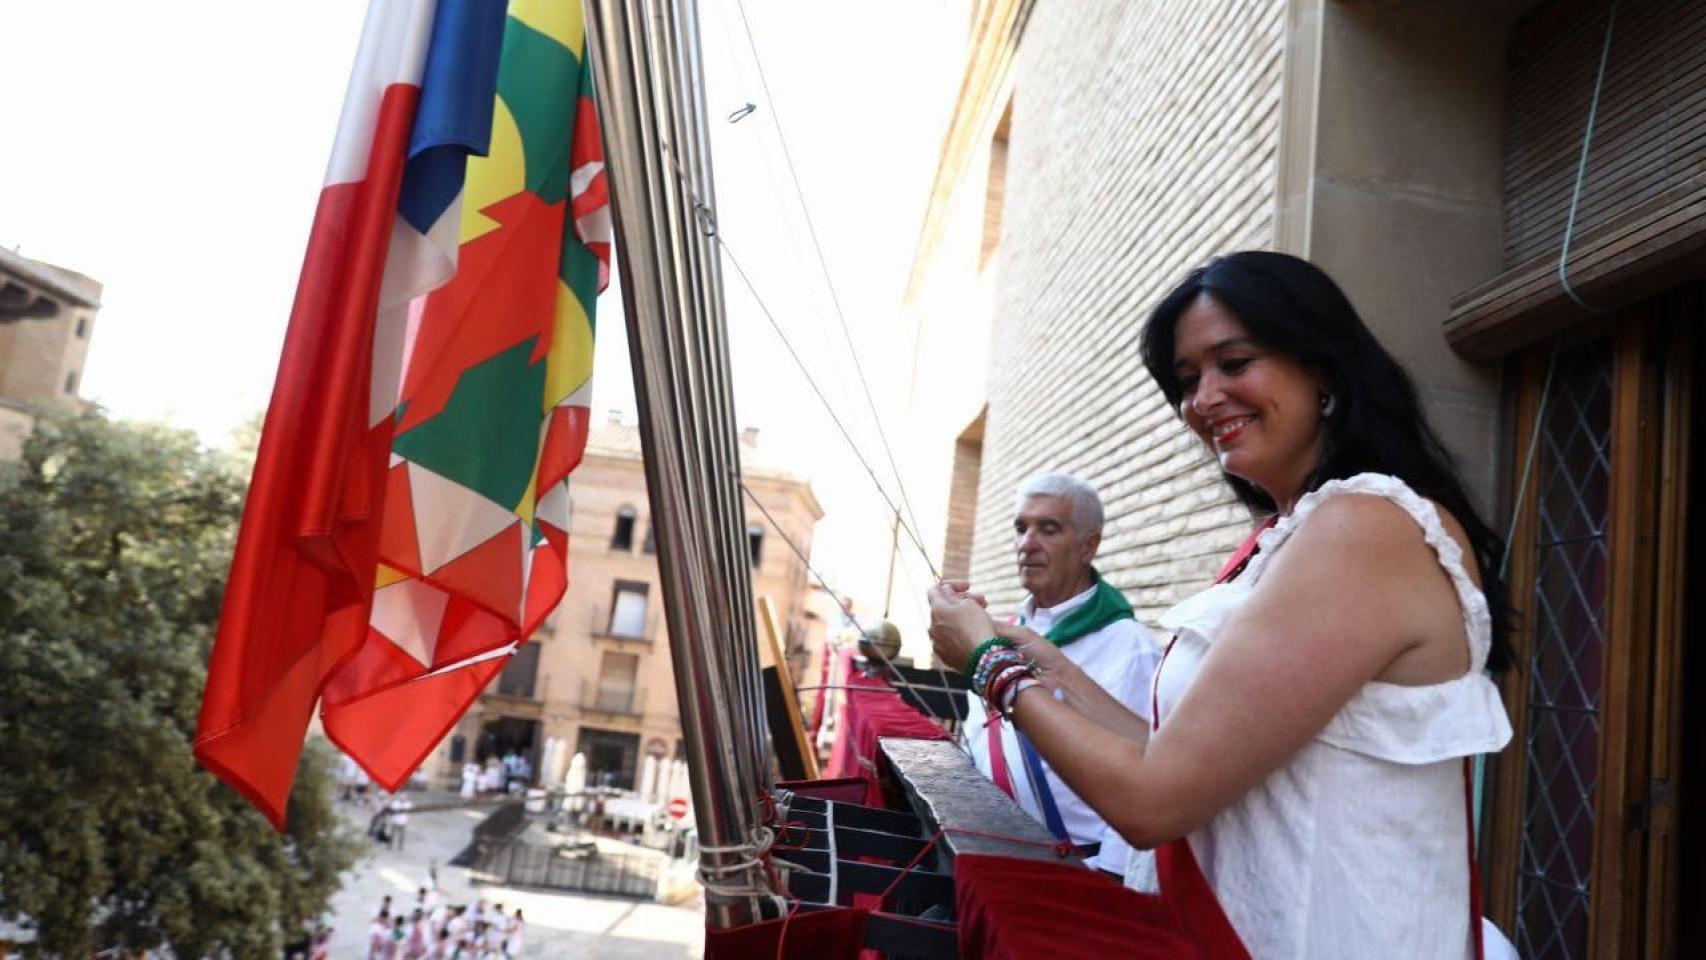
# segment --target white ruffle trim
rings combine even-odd
[[[1319,505],[1335,495],[1347,493],[1382,497],[1395,503],[1407,512],[1418,525],[1453,583],[1462,611],[1471,654],[1471,674],[1484,670],[1491,643],[1491,615],[1485,597],[1466,572],[1462,548],[1446,531],[1436,507],[1397,478],[1389,475],[1365,473],[1344,479],[1331,480],[1300,498],[1290,514],[1282,517],[1258,537],[1259,552],[1252,559],[1242,578],[1254,583],[1277,549]]]
[[[1292,512],[1258,537],[1260,551],[1237,581],[1213,585],[1163,612],[1158,622],[1182,643],[1211,645],[1229,617],[1239,608],[1278,547],[1319,504],[1339,492],[1380,496],[1395,502],[1415,519],[1453,582],[1463,613],[1473,669],[1452,681],[1418,686],[1372,681],[1364,685],[1315,738],[1338,748],[1397,763],[1421,764],[1501,750],[1513,734],[1496,686],[1483,673],[1491,638],[1491,616],[1484,596],[1466,574],[1461,548],[1446,532],[1435,507],[1395,477],[1365,473],[1348,479],[1331,481],[1301,498]]]

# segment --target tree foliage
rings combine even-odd
[[[358,848],[338,827],[329,789],[331,761],[327,749],[306,749],[282,835],[243,799],[193,762],[190,749],[245,482],[231,459],[201,449],[190,435],[161,428],[118,424],[94,413],[40,421],[20,461],[0,474],[0,757],[0,917],[34,931],[34,955],[80,958],[112,946],[128,952],[164,946],[175,957],[276,958],[281,940],[323,909]]]

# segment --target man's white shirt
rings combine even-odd
[[[1110,695],[1149,722],[1151,680],[1162,655],[1147,628],[1134,619],[1120,619],[1061,648],[1064,654]],[[1045,777],[1064,826],[1075,844],[1102,843],[1100,854],[1087,860],[1088,865],[1123,875],[1130,847],[1091,808],[1066,786],[1043,759]],[[1001,740],[1005,764],[1018,804],[1038,822],[1046,822],[1012,725],[1001,723]],[[984,707],[978,698],[969,696],[964,734],[979,772],[991,778],[990,741]],[[1037,609],[1033,598],[1027,597],[1019,611],[1022,624],[1043,635],[1064,617],[1090,600],[1097,587],[1092,587],[1053,607]]]

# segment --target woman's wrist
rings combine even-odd
[[[965,669],[972,691],[982,694],[984,686],[992,672],[1003,662],[1019,656],[1012,643],[1002,638],[992,636],[978,645],[973,651]]]
[[[1027,690],[1036,689],[1046,689],[1043,683],[1033,675],[1020,678],[1011,684],[1003,693],[1000,714],[1010,722],[1014,720],[1020,696]]]

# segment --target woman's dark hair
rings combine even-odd
[[[1514,615],[1499,572],[1503,551],[1503,540],[1479,517],[1457,476],[1454,460],[1426,422],[1411,377],[1372,335],[1338,285],[1322,270],[1303,259],[1275,252],[1247,251],[1221,256],[1194,270],[1155,307],[1142,332],[1140,349],[1145,366],[1172,407],[1178,411],[1184,393],[1175,370],[1175,328],[1182,313],[1204,293],[1232,312],[1259,344],[1295,359],[1325,377],[1334,398],[1334,414],[1324,420],[1323,456],[1305,485],[1310,491],[1330,480],[1371,472],[1393,475],[1449,511],[1465,529],[1477,562],[1492,618],[1492,642],[1487,667],[1501,671],[1511,660],[1507,638]],[[1274,513],[1277,505],[1260,489],[1239,477],[1225,476],[1240,501],[1257,513]]]

